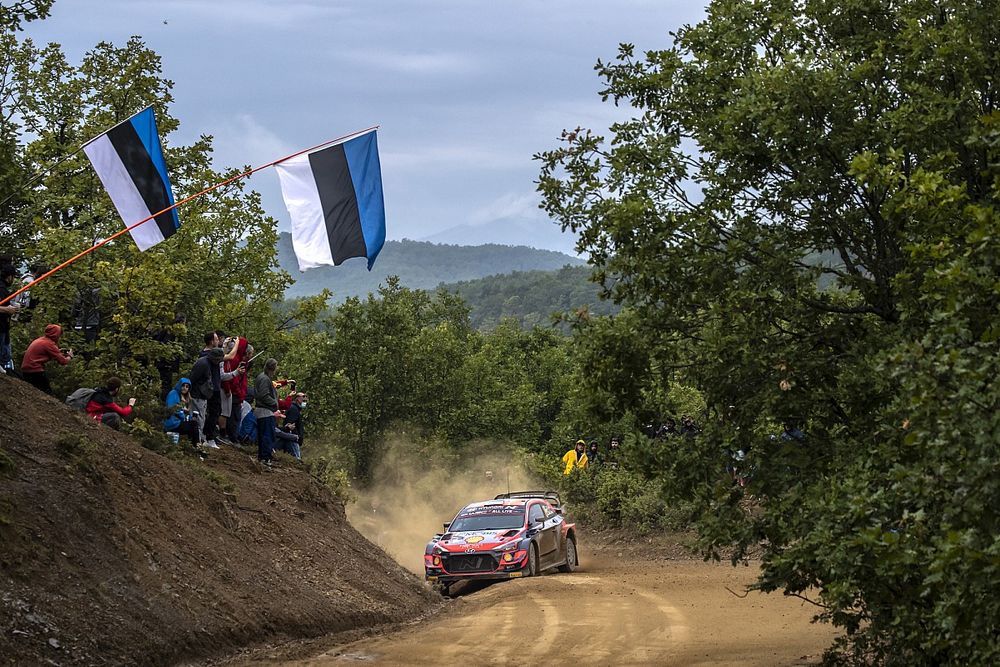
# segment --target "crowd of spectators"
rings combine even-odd
[[[581,438],[576,441],[573,447],[564,454],[561,460],[564,476],[569,476],[576,470],[600,467],[615,468],[619,467],[619,455],[622,439],[620,435],[612,435],[609,440],[607,447],[602,449],[597,440],[587,441]],[[671,417],[644,424],[641,430],[644,435],[651,440],[663,440],[675,437],[693,437],[702,431],[691,415],[683,415],[679,422]]]
[[[278,360],[271,358],[264,361],[259,373],[251,381],[253,365],[258,356],[247,339],[242,336],[227,336],[219,331],[210,331],[203,336],[204,346],[188,374],[180,378],[164,398],[169,415],[163,424],[166,431],[188,439],[192,445],[202,450],[217,449],[224,445],[240,448],[255,443],[257,447],[257,459],[266,467],[273,467],[273,452],[282,450],[300,461],[305,431],[303,410],[307,404],[307,394],[296,390],[295,380],[277,379]],[[281,388],[289,390],[284,397],[278,397]]]
[[[187,373],[182,373],[183,361],[179,355],[160,359],[153,364],[158,371],[164,408],[163,429],[176,444],[183,438],[203,455],[222,444],[240,448],[256,443],[258,460],[267,468],[273,467],[273,451],[285,451],[300,461],[305,432],[306,393],[298,391],[294,380],[277,379],[278,360],[271,358],[264,361],[257,376],[253,376],[254,350],[246,338],[212,331],[203,336],[203,347]],[[60,346],[64,328],[57,324],[46,324],[43,334],[31,342],[25,350],[19,368],[15,369],[11,338],[11,323],[19,319],[26,322],[36,303],[26,290],[0,308],[0,372],[17,376],[42,392],[54,395],[45,367],[51,362],[66,365],[74,359],[73,349]],[[121,378],[111,376],[99,388],[79,388],[66,398],[66,404],[83,410],[94,420],[114,429],[121,429],[122,421],[132,419],[137,400],[131,397],[121,405],[117,399],[123,385]],[[19,272],[8,258],[0,258],[0,302],[16,291]],[[165,327],[153,335],[153,339],[164,345],[175,343],[176,325],[187,323],[184,314],[176,314],[173,327]],[[84,314],[77,318],[74,327],[90,342],[97,336],[99,325],[91,322]],[[40,265],[31,267],[30,274],[23,277],[24,285],[47,270]],[[285,389],[285,396],[279,396],[279,389]]]

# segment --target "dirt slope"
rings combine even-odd
[[[266,474],[244,453],[224,448],[203,464],[194,459],[175,461],[145,449],[127,437],[100,426],[20,382],[0,375],[0,664],[167,664],[190,658],[222,654],[254,642],[307,637],[416,618],[441,602],[416,579],[357,533],[345,520],[344,508],[326,488],[292,463]]]

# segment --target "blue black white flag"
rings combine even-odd
[[[84,150],[127,228],[173,205],[174,199],[152,108],[147,108],[86,144]],[[180,223],[176,211],[172,209],[129,231],[140,250],[144,251],[169,237],[177,231]]]
[[[386,234],[384,203],[376,131],[371,131],[333,146],[276,163],[284,201],[290,214],[293,245],[300,271],[324,265],[339,265],[350,257],[366,257],[370,271],[384,243]]]

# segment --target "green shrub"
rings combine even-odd
[[[144,420],[137,418],[133,422],[124,424],[124,430],[139,443],[142,447],[161,454],[166,452],[175,447],[171,441],[168,435],[157,426],[152,425]]]
[[[55,442],[57,451],[79,469],[87,473],[92,473],[96,471],[96,462],[97,445],[92,441],[83,435],[78,433],[61,435]]]
[[[330,459],[324,456],[316,458],[307,463],[310,474],[328,488],[335,497],[345,504],[352,501],[353,497],[350,490],[350,479],[346,470],[338,466]]]
[[[8,475],[13,473],[16,467],[12,458],[0,447],[0,475]]]

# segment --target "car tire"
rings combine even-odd
[[[575,541],[573,538],[567,538],[566,551],[566,562],[558,568],[560,572],[567,573],[573,572],[577,564],[577,553]]]
[[[538,562],[538,555],[537,548],[534,543],[531,543],[529,551],[528,564],[526,576],[531,577],[539,575]]]

